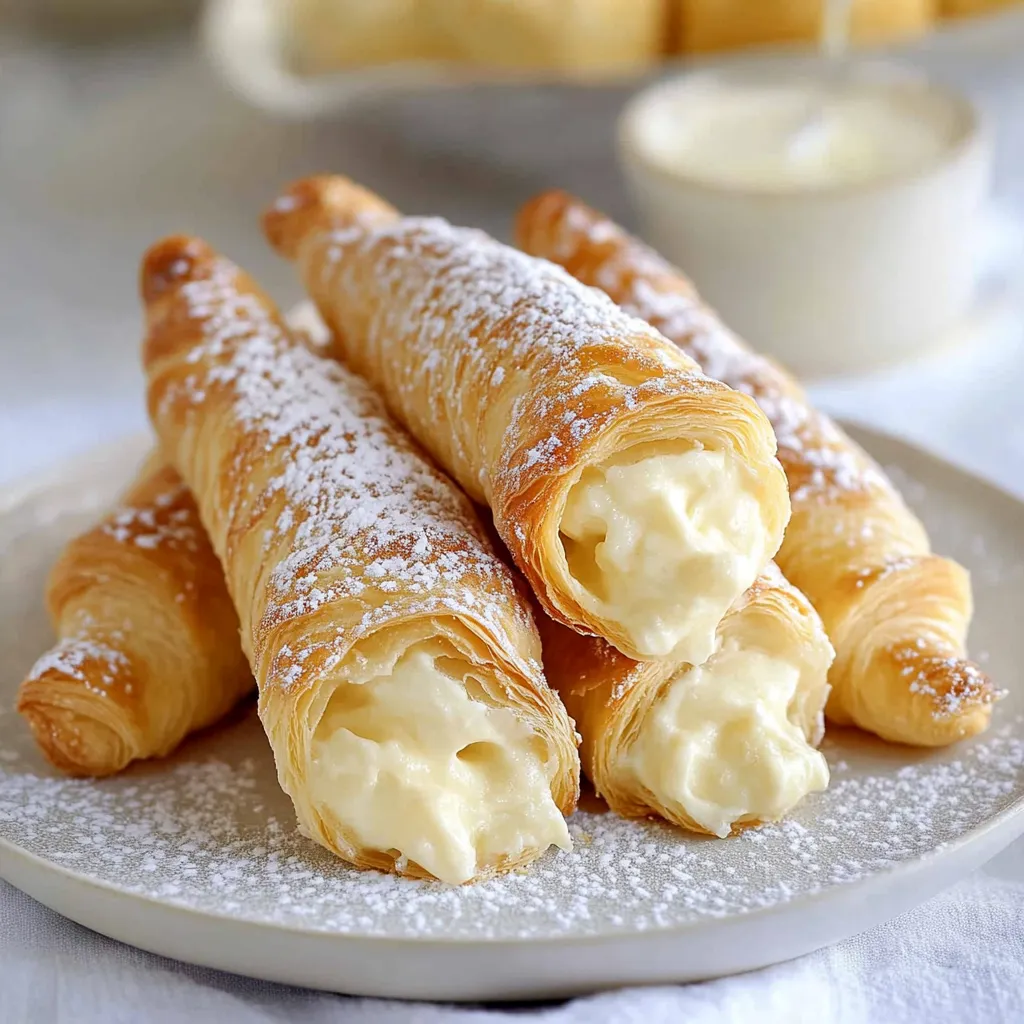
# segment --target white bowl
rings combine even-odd
[[[991,151],[988,133],[974,107],[965,98],[892,67],[861,65],[853,73],[880,87],[911,91],[950,127],[950,140],[936,158],[916,167],[851,183],[784,188],[717,181],[677,169],[657,155],[659,125],[663,130],[669,111],[738,76],[745,87],[758,80],[777,82],[780,76],[826,76],[829,68],[821,61],[802,61],[797,67],[759,66],[685,76],[656,85],[635,97],[622,114],[619,136],[620,156],[646,239],[692,278],[703,296],[743,338],[806,376],[865,370],[899,360],[940,341],[969,308],[975,279],[974,254],[980,207],[987,188]]]

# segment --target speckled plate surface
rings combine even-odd
[[[800,955],[892,917],[959,878],[1024,831],[1024,697],[1016,673],[1023,660],[1024,506],[1000,492],[893,439],[858,431],[857,436],[889,468],[929,527],[936,546],[972,569],[977,607],[971,650],[1009,694],[1000,704],[988,735],[948,751],[924,752],[886,746],[851,732],[835,731],[825,741],[834,779],[828,793],[808,799],[788,823],[752,830],[731,841],[692,838],[652,822],[626,822],[593,806],[572,818],[573,853],[550,853],[528,872],[461,890],[352,870],[296,834],[290,804],[277,788],[271,754],[252,707],[242,707],[227,726],[193,739],[170,761],[139,766],[118,778],[101,782],[65,780],[46,767],[11,704],[20,678],[51,639],[41,600],[45,573],[65,540],[90,522],[126,482],[148,443],[144,437],[122,442],[0,498],[0,875],[56,910],[100,932],[161,954],[272,980],[372,995],[467,1000],[555,996],[623,984],[695,979],[737,972]]]

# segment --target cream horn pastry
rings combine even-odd
[[[770,425],[751,399],[701,375],[694,362],[646,324],[621,312],[603,294],[580,285],[554,265],[525,256],[475,230],[457,228],[440,219],[401,218],[381,200],[339,176],[298,181],[265,214],[265,231],[278,252],[297,261],[302,279],[334,335],[337,356],[380,390],[393,413],[475,500],[490,506],[498,532],[550,616],[579,631],[601,636],[631,658],[674,657],[701,664],[713,650],[718,622],[778,549],[790,509]]]
[[[796,381],[777,365],[747,348],[699,299],[685,275],[601,215],[562,191],[544,193],[522,208],[517,225],[517,241],[528,252],[557,261],[583,282],[600,288],[626,310],[648,321],[715,377],[753,396],[771,420],[790,485],[792,516],[777,562],[787,578],[807,595],[820,614],[837,653],[830,677],[832,690],[826,714],[837,724],[855,724],[891,741],[938,747],[983,731],[989,723],[995,692],[988,677],[965,656],[965,640],[973,608],[969,576],[959,564],[932,553],[926,531],[878,465],[829,418],[813,407]]]
[[[27,720],[42,751],[55,767],[74,776],[103,776],[118,772],[135,760],[166,756],[190,733],[215,723],[255,685],[238,640],[238,620],[218,561],[206,537],[191,496],[174,470],[153,454],[115,508],[104,520],[69,543],[50,572],[46,595],[48,609],[60,641],[37,661],[20,687],[17,708]]]
[[[823,711],[828,692],[827,673],[834,654],[820,620],[804,596],[788,583],[772,564],[720,622],[715,653],[700,667],[668,660],[633,662],[597,638],[579,635],[545,618],[539,618],[547,677],[558,691],[582,736],[581,755],[584,771],[612,810],[629,817],[658,815],[688,830],[724,837],[742,827],[785,817],[807,794],[827,788],[829,776],[826,760],[817,748],[823,734]]]
[[[579,766],[572,724],[541,672],[539,639],[525,595],[511,570],[498,558],[468,500],[418,452],[367,385],[341,366],[312,353],[287,331],[273,305],[244,273],[196,238],[172,237],[153,246],[142,263],[141,282],[148,327],[144,350],[150,414],[163,448],[193,492],[240,618],[242,643],[259,686],[259,714],[275,755],[280,781],[306,834],[355,865],[462,884],[527,863],[553,845],[570,846],[565,819],[577,798]]]

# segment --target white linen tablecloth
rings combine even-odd
[[[503,98],[500,119],[485,91],[374,110],[339,125],[276,125],[224,94],[182,44],[72,53],[0,42],[0,484],[144,425],[138,360],[139,315],[134,295],[135,263],[144,246],[164,231],[200,230],[256,272],[284,303],[298,295],[290,274],[260,242],[254,214],[288,176],[335,167],[373,183],[405,209],[437,212],[505,234],[514,205],[539,187],[556,183],[575,189],[619,217],[627,215],[609,154],[615,95],[578,96],[571,103],[540,90]],[[974,876],[906,916],[838,946],[761,972],[699,985],[635,990],[528,1008],[457,1008],[350,999],[272,985],[168,961],[127,947],[71,924],[0,881],[0,1023],[250,1021],[476,1022],[494,1020],[684,1022],[919,1022],[959,1024],[1024,1020],[1024,842],[1020,842]],[[815,396],[831,410],[913,439],[1024,496],[1024,361],[1021,324],[1012,302],[989,302],[968,344],[887,373],[820,386]],[[1015,265],[1017,211],[1024,209],[1024,72],[980,53],[934,69],[973,90],[1000,128],[995,242],[1002,268]]]

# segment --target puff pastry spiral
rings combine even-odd
[[[773,362],[753,352],[704,307],[684,275],[598,213],[565,193],[552,191],[535,198],[522,209],[517,224],[518,243],[529,252],[555,260],[583,281],[602,289],[627,310],[648,320],[714,376],[754,396],[773,424],[790,487],[793,513],[777,563],[789,580],[807,594],[822,618],[837,653],[831,674],[832,692],[826,712],[834,723],[858,725],[888,740],[926,746],[942,746],[986,729],[995,692],[987,676],[965,657],[965,639],[972,611],[969,577],[962,566],[931,553],[927,534],[880,468],[827,417],[811,407],[798,384]]]
[[[355,865],[462,883],[527,863],[552,844],[570,844],[563,814],[571,811],[577,797],[579,766],[572,725],[541,671],[539,641],[529,608],[511,571],[498,559],[469,503],[386,416],[377,395],[347,370],[308,351],[286,330],[272,304],[240,270],[196,238],[174,237],[153,246],[143,261],[141,283],[149,327],[144,348],[150,414],[164,449],[188,482],[221,563],[241,622],[241,638],[259,687],[259,713],[277,760],[279,777],[307,834]]]
[[[252,675],[238,642],[238,620],[225,586],[222,570],[203,530],[195,504],[179,476],[155,454],[149,458],[115,510],[94,528],[71,541],[51,571],[46,596],[50,615],[61,640],[38,661],[20,687],[17,709],[26,717],[43,753],[57,768],[72,775],[101,776],[118,772],[134,760],[167,755],[191,732],[213,724],[253,687]]]
[[[439,219],[401,218],[381,200],[341,177],[320,177],[298,182],[265,214],[265,232],[279,252],[298,261],[305,285],[334,334],[338,356],[380,390],[392,411],[475,500],[490,505],[497,530],[550,616],[580,631],[601,636],[632,658],[678,656],[699,664],[712,652],[717,623],[777,550],[789,514],[788,499],[769,424],[749,397],[702,376],[693,361],[655,331],[549,263],[527,257],[473,230],[456,228]]]

